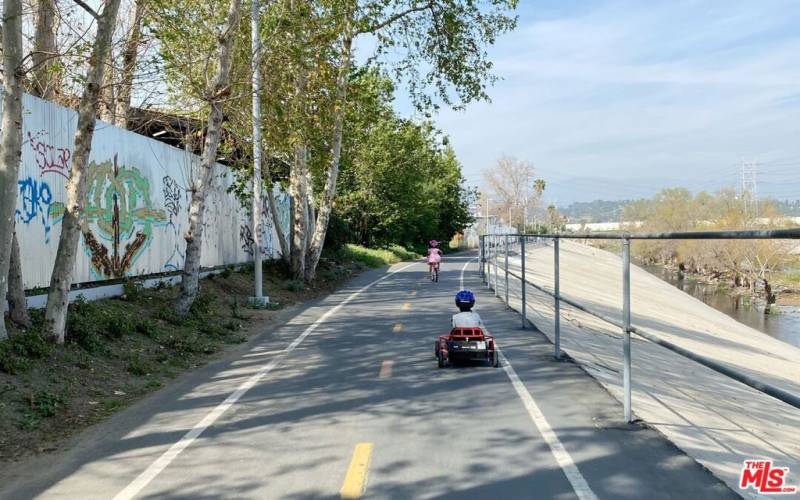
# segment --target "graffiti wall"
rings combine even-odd
[[[80,253],[75,270],[75,283],[99,281],[129,276],[153,274],[180,270],[184,262],[185,242],[183,235],[188,227],[189,187],[200,165],[198,156],[131,132],[97,121],[87,178],[88,191],[85,199]],[[48,286],[57,249],[70,169],[77,113],[26,94],[23,101],[23,149],[16,217],[26,289]],[[253,248],[252,220],[249,212],[228,190],[234,176],[224,165],[216,164],[214,171],[211,193],[207,198],[202,265],[206,267],[247,262],[252,258]],[[264,219],[261,238],[264,255],[275,259],[281,253],[268,205],[261,208]],[[284,230],[288,232],[290,207],[288,195],[276,188],[276,207]]]

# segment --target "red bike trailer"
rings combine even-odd
[[[487,361],[492,367],[499,367],[499,362],[494,337],[485,334],[481,327],[457,327],[452,329],[449,335],[439,337],[435,346],[435,353],[439,368],[443,368],[450,364],[461,361]]]

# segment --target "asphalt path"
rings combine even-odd
[[[299,499],[340,498],[362,494],[364,498],[497,498],[501,499],[686,498],[739,498],[733,492],[653,430],[642,424],[622,425],[620,404],[571,361],[553,361],[551,344],[532,326],[522,330],[519,318],[481,284],[474,252],[445,257],[439,283],[431,283],[421,261],[363,273],[334,294],[288,312],[286,324],[265,333],[225,358],[192,373],[76,437],[67,449],[0,472],[0,498],[107,499],[149,498],[170,499],[251,498]],[[500,368],[477,364],[439,369],[434,358],[434,339],[449,330],[450,316],[455,312],[453,297],[461,286],[475,290],[478,311],[499,343],[503,354]]]

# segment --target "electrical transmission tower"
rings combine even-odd
[[[755,218],[759,217],[757,185],[757,179],[758,163],[742,161],[741,166],[741,197],[743,201],[745,216],[749,219],[751,215]]]

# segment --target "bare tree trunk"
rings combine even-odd
[[[8,276],[8,285],[7,298],[8,302],[10,319],[19,326],[25,328],[30,328],[32,325],[28,310],[25,296],[19,245],[17,236],[15,230],[12,242],[12,246],[10,256],[10,264]]]
[[[262,145],[261,134],[262,130],[261,109],[261,81],[259,69],[259,63],[261,56],[261,43],[259,30],[260,22],[259,0],[252,0],[251,11],[251,63],[252,99],[252,119],[253,159],[254,166],[253,181],[252,220],[254,276],[254,295],[257,301],[263,296],[262,257],[262,247],[261,249],[263,206],[262,195],[263,189],[262,166]]]
[[[269,186],[267,190],[267,196],[268,204],[273,223],[278,239],[281,252],[281,257],[285,262],[290,262],[290,257],[291,251],[289,247],[289,242],[281,224],[281,221],[276,209],[275,197],[273,191],[274,187],[272,183],[269,169],[266,165],[264,168],[265,175],[269,181]]]
[[[307,229],[308,223],[307,198],[308,200],[306,176],[307,167],[306,146],[297,142],[294,146],[294,158],[290,176],[290,195],[294,202],[294,207],[292,224],[294,229],[293,234],[291,254],[291,266],[294,279],[304,279],[305,273],[307,242],[308,233]]]
[[[64,343],[68,301],[81,231],[81,220],[86,192],[86,173],[96,121],[96,115],[107,55],[110,49],[113,31],[117,16],[120,0],[108,0],[98,20],[96,37],[89,62],[86,83],[78,110],[79,115],[75,137],[70,176],[67,186],[67,197],[57,253],[52,274],[45,315],[45,331],[58,343]]]
[[[21,157],[22,133],[22,87],[21,83],[22,45],[22,0],[4,0],[2,23],[3,63],[2,126],[0,141],[0,194],[0,301],[5,300],[8,284],[8,280],[17,196],[17,186]],[[0,314],[0,340],[8,337],[5,325],[4,314]]]
[[[332,209],[332,205],[336,190],[336,184],[340,163],[343,134],[343,126],[352,47],[352,41],[349,25],[345,28],[345,36],[342,43],[341,54],[341,60],[338,78],[338,105],[334,119],[334,125],[331,160],[331,164],[328,169],[326,182],[317,217],[314,232],[309,247],[305,273],[305,280],[310,283],[314,278],[323,247]]]
[[[101,91],[101,98],[99,104],[99,118],[109,124],[115,124],[116,99],[115,94],[116,90],[115,85],[116,74],[113,62],[113,50],[110,49],[104,62],[105,67],[104,74],[104,79]]]
[[[33,94],[46,100],[55,100],[60,90],[61,80],[61,72],[58,65],[58,53],[56,45],[57,20],[56,15],[56,6],[54,0],[39,0],[33,2],[34,14],[35,34],[33,51],[31,55],[33,64],[31,76]],[[32,325],[25,298],[19,242],[15,231],[10,256],[7,297],[10,317],[13,322],[20,326],[28,328]]]
[[[218,70],[208,90],[207,98],[211,106],[201,161],[199,175],[192,188],[192,197],[189,218],[189,228],[185,236],[187,243],[185,263],[182,275],[180,294],[176,300],[175,311],[180,316],[186,316],[198,293],[206,192],[210,182],[215,163],[216,155],[221,133],[223,114],[222,104],[230,92],[229,83],[233,52],[234,33],[241,19],[241,0],[231,0],[225,26],[219,37]]]
[[[139,52],[139,47],[141,40],[142,25],[146,7],[147,0],[136,0],[134,8],[131,13],[131,24],[129,34],[124,46],[122,57],[122,67],[120,79],[118,83],[115,107],[115,125],[124,129],[127,128],[128,116],[131,105],[131,96]]]
[[[61,71],[58,64],[58,51],[56,45],[56,36],[58,25],[56,15],[56,7],[55,0],[36,0],[33,2],[35,31],[32,59],[33,64],[32,81],[32,89],[34,94],[44,99],[51,100],[55,99],[60,91],[61,79]]]

